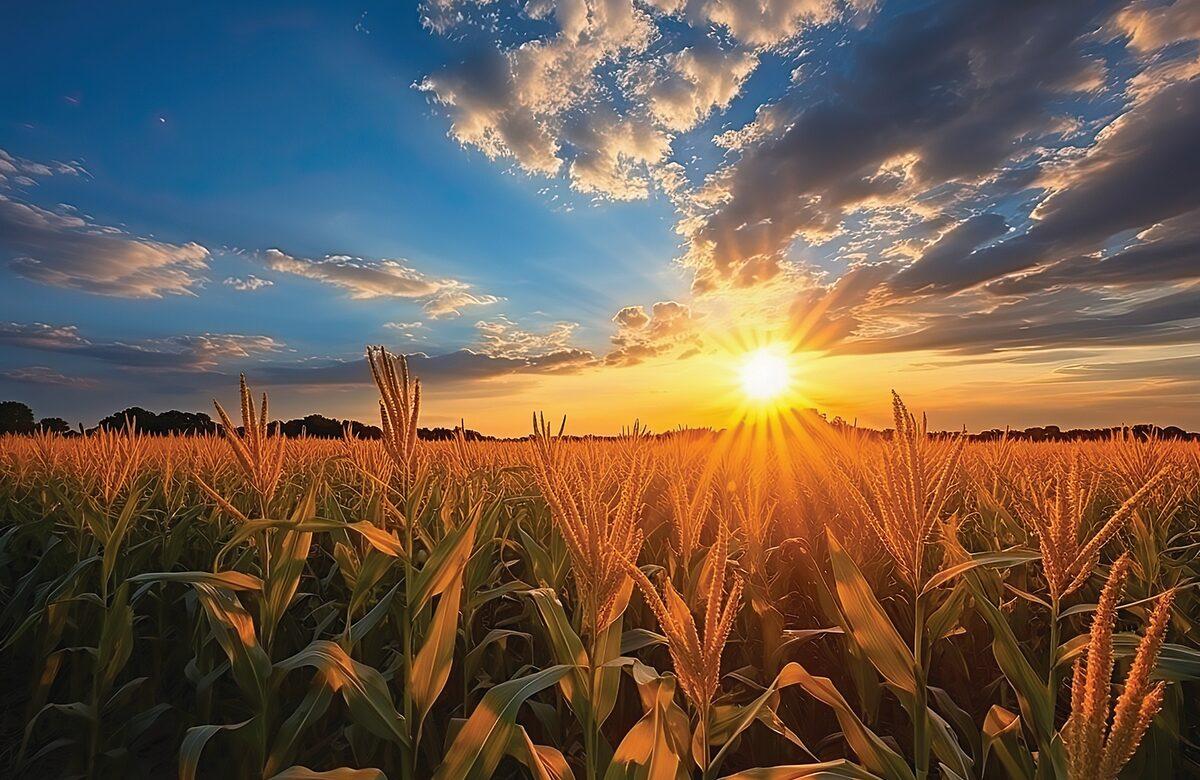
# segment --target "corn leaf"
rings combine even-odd
[[[507,752],[512,741],[516,715],[522,705],[528,698],[553,685],[570,672],[571,666],[557,665],[541,671],[499,684],[488,691],[459,731],[446,754],[445,759],[434,775],[434,780],[485,780],[492,777],[500,761]]]
[[[274,668],[286,672],[302,667],[313,667],[321,672],[332,689],[341,693],[354,721],[375,736],[406,746],[409,742],[403,718],[396,710],[386,682],[378,670],[354,660],[337,643],[319,639],[291,657],[277,663]]]

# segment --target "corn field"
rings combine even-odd
[[[1200,444],[1127,435],[1090,443],[972,442],[934,434],[896,398],[890,436],[813,426],[769,436],[749,429],[654,436],[635,425],[615,439],[577,439],[539,415],[525,441],[418,441],[420,389],[402,361],[374,348],[368,353],[380,398],[382,441],[287,439],[273,434],[267,404],[243,386],[239,421],[219,407],[224,436],[150,438],[135,431],[0,437],[0,772],[12,777],[463,778],[763,778],[1172,778],[1200,774],[1200,612],[1195,592],[1200,566]]]

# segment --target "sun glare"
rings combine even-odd
[[[788,389],[790,381],[790,368],[788,362],[784,356],[768,348],[762,348],[750,354],[741,367],[741,380],[743,391],[748,397],[757,401],[766,401],[775,399]]]

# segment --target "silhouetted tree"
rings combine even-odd
[[[47,417],[41,419],[37,424],[37,428],[46,433],[61,434],[66,434],[71,432],[71,425],[65,420],[58,417]]]
[[[0,433],[31,433],[34,428],[34,418],[32,409],[26,404],[15,401],[0,402]]]
[[[172,410],[158,414],[139,407],[131,407],[101,419],[96,427],[111,430],[122,430],[129,424],[134,425],[137,430],[150,435],[193,434],[214,433],[218,427],[207,414]]]

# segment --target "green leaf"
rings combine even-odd
[[[261,627],[264,644],[271,646],[276,628],[290,604],[299,585],[311,546],[312,532],[286,527],[278,534],[271,557],[271,570],[265,585],[261,618]],[[310,485],[305,497],[297,507],[294,514],[295,525],[299,526],[304,514],[313,510],[315,488]]]
[[[985,717],[982,731],[983,737],[982,769],[986,773],[989,756],[994,754],[1009,777],[1015,780],[1033,780],[1035,773],[1035,767],[1031,757],[1020,741],[1021,725],[1019,716],[998,705],[993,705]]]
[[[435,780],[485,780],[492,777],[499,763],[511,744],[517,712],[529,697],[555,684],[572,670],[570,666],[558,665],[500,684],[489,690],[458,733],[434,776]]]
[[[604,780],[672,780],[678,776],[687,776],[688,756],[690,739],[688,718],[675,702],[676,679],[671,675],[661,675],[635,659],[630,659],[631,674],[637,684],[644,714],[625,735],[613,755]]]
[[[836,760],[827,762],[799,765],[791,765],[751,769],[726,776],[723,780],[799,780],[803,778],[817,780],[878,780],[878,776],[857,765],[844,760]]]
[[[194,582],[193,586],[206,613],[214,636],[228,657],[235,680],[242,691],[256,706],[261,706],[267,695],[271,666],[268,656],[258,642],[253,620],[232,592],[218,589],[204,582]]]
[[[926,594],[958,576],[982,566],[987,566],[993,568],[1002,568],[1041,559],[1041,555],[1038,551],[1024,548],[1014,548],[1009,550],[983,552],[974,554],[970,560],[951,566],[939,572],[929,579],[922,590],[922,595]]]
[[[413,662],[409,684],[416,713],[418,743],[425,717],[447,682],[452,667],[458,626],[463,579],[461,570],[441,594],[425,639]]]
[[[570,673],[562,677],[559,683],[564,696],[581,723],[586,720],[586,714],[593,705],[590,698],[590,683],[587,672],[589,660],[581,639],[572,628],[557,594],[548,588],[539,588],[525,592],[533,601],[544,626],[552,655],[556,662],[571,669]]]
[[[1191,681],[1200,680],[1200,651],[1182,645],[1171,643],[1163,643],[1152,675],[1152,679],[1175,681]],[[1089,638],[1087,633],[1073,638],[1060,646],[1056,663],[1060,666],[1069,666],[1086,651]],[[1119,659],[1130,658],[1134,656],[1143,637],[1134,632],[1120,632],[1113,635],[1113,655]]]
[[[279,728],[263,773],[269,775],[278,770],[280,766],[293,758],[306,728],[320,719],[327,709],[335,692],[322,675],[318,675],[313,678],[305,697]]]
[[[254,576],[235,571],[211,572],[194,572],[163,572],[147,573],[133,576],[127,579],[131,583],[154,582],[176,582],[190,584],[204,584],[215,588],[232,591],[262,591],[262,581]]]
[[[473,514],[471,519],[451,531],[439,542],[415,578],[414,587],[410,594],[410,607],[414,614],[420,612],[432,598],[445,590],[455,578],[460,575],[470,557],[470,553],[474,542],[475,531],[478,521],[478,514]]]
[[[356,769],[344,767],[325,771],[316,771],[303,766],[292,766],[270,777],[269,780],[387,780],[387,776],[381,771],[377,769]]]
[[[235,731],[249,724],[254,719],[250,719],[240,723],[225,725],[205,725],[189,728],[181,744],[179,756],[179,780],[195,780],[197,770],[202,751],[209,740],[220,731]]]
[[[976,572],[970,572],[967,576],[977,608],[993,630],[993,653],[1001,670],[1016,693],[1021,710],[1037,739],[1040,749],[1049,751],[1053,733],[1053,713],[1046,693],[1045,682],[1034,670],[1025,657],[1018,642],[1001,610],[988,598]]]
[[[574,780],[574,775],[561,751],[553,747],[534,744],[523,726],[515,725],[508,749],[508,754],[524,765],[535,780]]]
[[[407,746],[409,742],[403,717],[396,711],[386,681],[377,669],[352,659],[337,643],[319,639],[291,657],[276,664],[275,668],[285,672],[302,667],[313,667],[321,672],[332,689],[341,693],[355,723],[378,737]]]
[[[130,491],[123,509],[108,538],[105,542],[102,561],[102,582],[107,586],[123,543],[133,519],[136,515],[141,496],[141,485],[140,481]]]
[[[914,775],[904,759],[863,723],[828,678],[811,676],[799,663],[791,662],[780,672],[778,686],[797,684],[815,698],[833,709],[847,742],[863,764],[871,771],[888,780],[914,780]]]
[[[788,669],[789,664],[776,677],[764,692],[746,705],[730,707],[720,722],[712,724],[709,738],[710,742],[720,742],[722,746],[712,760],[711,765],[713,769],[720,767],[727,753],[733,746],[738,736],[756,720],[761,720],[775,731],[772,719],[779,689],[800,683],[802,676]],[[816,755],[793,734],[783,734],[790,739],[794,737],[799,747],[816,759]]]
[[[129,660],[133,646],[133,612],[129,605],[129,583],[122,583],[105,615],[97,655],[98,686],[97,691],[99,700],[104,700],[120,672]]]
[[[913,693],[917,690],[914,672],[915,662],[911,651],[901,638],[859,570],[831,533],[827,530],[830,555],[839,601],[854,640],[864,651],[871,662],[886,679],[898,688]]]
[[[387,614],[394,598],[402,583],[397,583],[361,618],[353,623],[348,629],[349,649],[351,649],[361,641]]]

